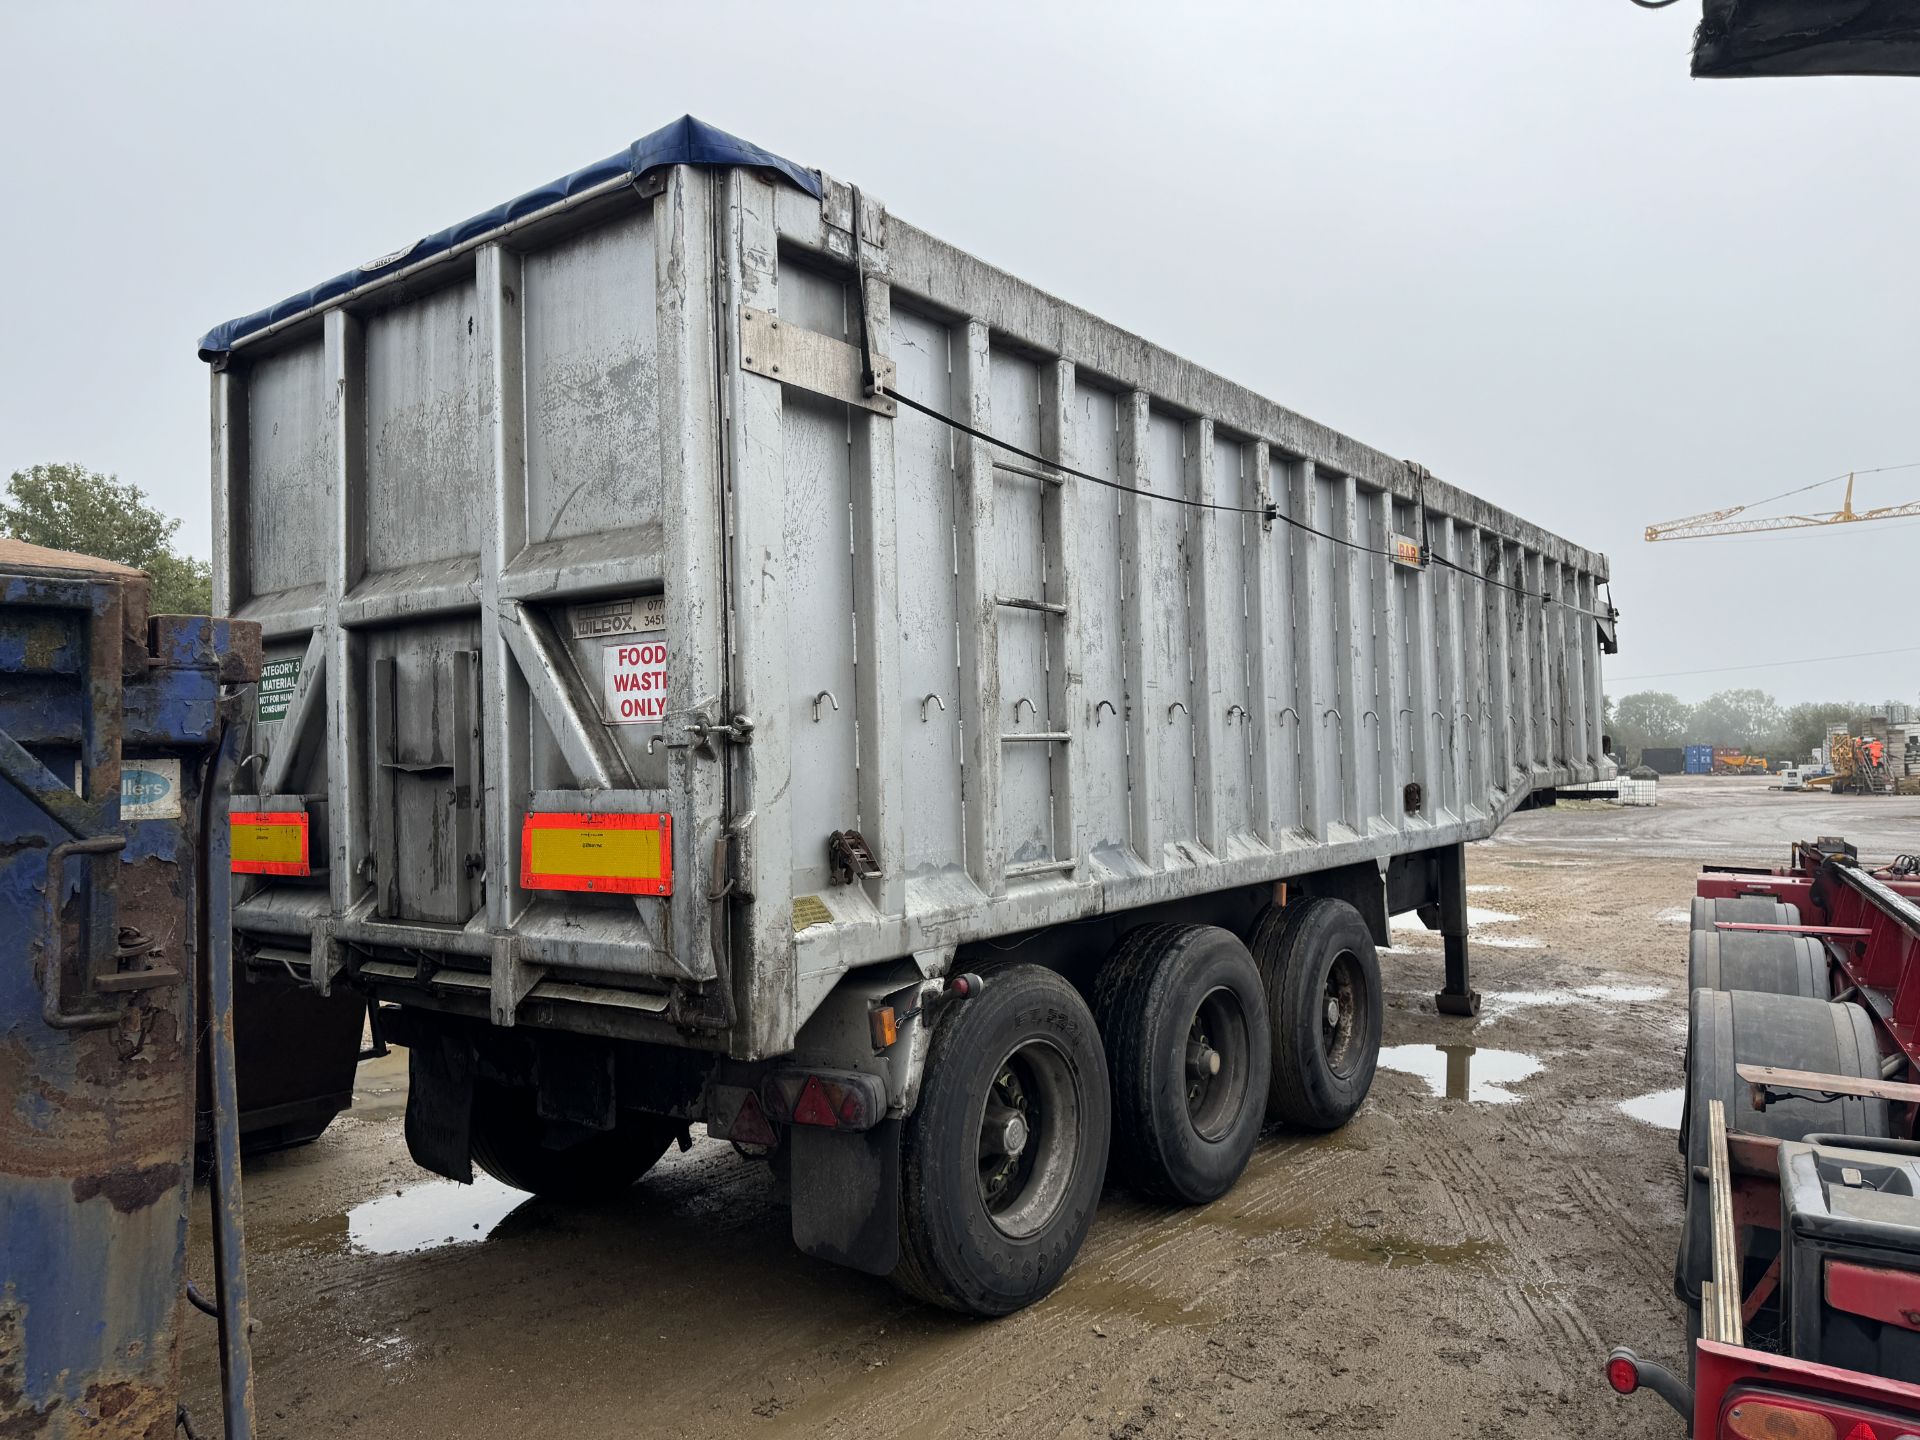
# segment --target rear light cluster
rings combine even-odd
[[[866,1131],[884,1119],[888,1104],[884,1085],[878,1077],[858,1072],[822,1070],[782,1070],[766,1075],[757,1087],[716,1085],[708,1117],[708,1132],[742,1144],[772,1146],[778,1142],[777,1125],[787,1124],[846,1131]]]
[[[1741,1440],[1916,1440],[1916,1424],[1824,1397],[1737,1389],[1721,1410],[1720,1435]]]

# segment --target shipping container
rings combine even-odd
[[[1714,767],[1714,747],[1707,745],[1687,745],[1685,749],[1685,774],[1712,774]]]
[[[1682,747],[1645,747],[1641,753],[1641,763],[1663,775],[1685,773],[1685,753]]]
[[[1601,653],[1613,635],[1605,558],[1208,372],[918,230],[857,189],[686,119],[560,181],[210,333],[219,606],[266,627],[256,793],[234,802],[241,941],[258,960],[373,996],[384,1034],[413,1048],[408,1142],[429,1169],[566,1192],[630,1183],[692,1121],[792,1167],[794,1236],[808,1252],[900,1277],[915,1294],[986,1314],[1023,1304],[1056,1283],[1090,1222],[1112,1120],[1119,1168],[1156,1194],[1208,1199],[1237,1177],[1266,1111],[1329,1129],[1365,1097],[1382,1012],[1376,957],[1390,914],[1432,905],[1448,941],[1442,1009],[1470,1014],[1462,852],[1536,790],[1603,778]],[[1171,1019],[1147,1003],[1153,975],[1177,979]],[[1158,1082],[1193,1112],[1152,1111]]]

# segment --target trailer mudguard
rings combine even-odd
[[[803,1253],[873,1275],[890,1275],[900,1259],[900,1119],[889,1119],[864,1132],[831,1131],[799,1125],[789,1126],[786,1143],[791,1147],[791,1223],[794,1242]]]

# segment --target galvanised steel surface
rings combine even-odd
[[[119,567],[0,540],[0,925],[7,933],[0,973],[0,1434],[169,1436],[174,1432],[192,1150],[197,1000],[193,984],[203,907],[198,888],[202,777],[225,720],[220,686],[258,674],[258,627],[194,617],[147,618],[147,578]]]
[[[678,166],[596,189],[238,343],[213,373],[218,605],[262,624],[286,689],[263,716],[259,807],[306,810],[316,838],[313,878],[249,883],[238,922],[251,943],[305,957],[323,989],[349,963],[386,998],[520,1021],[777,1054],[847,968],[916,953],[931,970],[961,942],[1486,836],[1531,790],[1600,778],[1604,559],[1057,300],[904,223],[830,178],[821,201],[766,171]],[[519,883],[522,822],[528,811],[670,813],[675,881],[667,898],[530,892]],[[664,715],[633,705],[635,641],[665,643]],[[872,851],[836,884],[829,835],[853,830]],[[890,399],[887,389],[1049,462],[1040,464]],[[1392,563],[1396,535],[1431,546],[1423,569]],[[863,384],[863,315],[876,386]]]

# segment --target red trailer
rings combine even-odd
[[[1687,1086],[1680,1145],[1686,1157],[1686,1215],[1674,1283],[1694,1322],[1687,1379],[1621,1348],[1608,1357],[1606,1379],[1621,1395],[1649,1387],[1675,1407],[1693,1437],[1789,1437],[1793,1440],[1911,1440],[1920,1433],[1920,1083],[1920,864],[1905,855],[1891,866],[1870,869],[1844,841],[1824,838],[1797,845],[1783,870],[1709,868],[1698,880],[1690,945]]]

